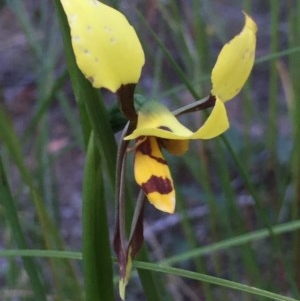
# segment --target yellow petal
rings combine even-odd
[[[216,96],[216,102],[214,107],[204,125],[194,133],[180,123],[172,113],[163,105],[157,102],[146,102],[139,112],[138,115],[138,119],[137,128],[129,135],[124,138],[126,140],[134,139],[141,136],[153,136],[166,139],[182,140],[197,139],[210,139],[223,133],[229,126],[228,119],[225,107],[222,101]]]
[[[133,83],[137,83],[140,78],[142,66],[144,65],[144,53],[140,42],[134,29],[128,22],[125,16],[118,11],[96,0],[60,0],[66,13],[71,30],[72,44],[78,66],[86,77],[90,80],[93,86],[97,88],[103,87],[115,92],[123,85]]]
[[[169,111],[167,107],[160,103],[155,101],[148,101],[143,105],[138,113],[138,120],[137,127],[134,132],[130,135],[123,138],[126,140],[134,139],[140,136],[154,136],[162,138],[175,139],[178,137],[182,136],[181,140],[182,139],[192,135],[192,132],[180,123],[173,114]]]
[[[212,72],[212,94],[219,97],[223,102],[231,99],[237,95],[245,83],[249,75],[254,63],[256,43],[256,34],[257,28],[256,24],[251,17],[245,14],[245,24],[243,30],[222,48]]]
[[[175,209],[175,194],[173,182],[167,162],[164,159],[157,141],[155,137],[141,137],[142,140],[137,141],[134,166],[135,180],[147,196],[149,201],[159,210],[169,213],[173,213]]]
[[[177,156],[182,155],[188,150],[189,146],[189,140],[181,140],[163,139],[159,139],[159,144],[164,148],[170,153]]]
[[[189,139],[210,139],[215,137],[225,132],[229,127],[229,123],[227,114],[225,106],[223,102],[216,96],[216,100],[215,105],[211,113],[208,118],[200,129],[195,132]]]

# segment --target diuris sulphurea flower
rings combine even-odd
[[[148,101],[136,112],[134,104],[134,93],[136,85],[140,79],[142,68],[145,62],[144,52],[139,39],[134,29],[123,14],[117,10],[96,0],[61,0],[70,28],[72,46],[78,67],[95,88],[105,88],[118,95],[121,110],[129,121],[122,136],[118,150],[116,176],[116,188],[117,216],[114,239],[114,249],[118,258],[120,274],[119,290],[121,298],[125,299],[125,290],[130,274],[133,259],[141,247],[143,239],[143,219],[144,195],[158,209],[165,212],[173,213],[175,209],[176,197],[174,185],[169,167],[162,153],[163,149],[175,155],[182,155],[188,150],[189,142],[196,139],[211,139],[220,135],[228,129],[229,123],[225,107],[225,103],[236,96],[240,91],[248,78],[254,63],[256,43],[256,25],[252,18],[245,13],[245,24],[240,33],[223,46],[219,54],[211,75],[212,88],[210,94],[205,103],[200,101],[180,109],[176,114],[169,111],[167,107],[158,102]],[[135,140],[134,177],[141,190],[138,199],[128,241],[126,241],[125,234],[124,186],[126,149],[130,140]],[[197,131],[192,131],[178,121],[176,115],[213,106],[203,125]]]
[[[135,160],[135,177],[137,182],[147,195],[150,201],[159,209],[170,213],[174,212],[175,204],[175,196],[172,178],[164,160],[159,161],[151,157],[151,152],[143,153],[146,145],[150,146],[162,158],[160,149],[164,145],[172,145],[173,149],[180,148],[192,139],[210,139],[222,134],[228,127],[228,123],[226,111],[222,103],[231,99],[238,94],[248,77],[253,66],[256,42],[256,23],[245,13],[245,25],[241,32],[226,44],[221,50],[211,75],[212,87],[211,94],[216,98],[216,104],[206,124],[194,133],[180,124],[167,108],[160,104],[152,102],[146,104],[138,114],[137,127],[132,134],[124,139],[132,139],[140,137],[156,137],[164,139],[142,138],[144,142],[140,138],[137,144]],[[133,110],[133,98],[134,86],[139,80],[144,62],[144,54],[141,44],[135,31],[122,13],[96,0],[61,0],[67,16],[71,30],[72,43],[78,66],[95,88],[105,88],[121,95],[121,108],[128,106]],[[149,123],[150,120],[158,123],[155,127]],[[131,112],[129,119],[135,118],[135,114]],[[158,170],[158,174],[155,174],[154,170]],[[167,121],[167,125],[163,124]],[[147,176],[143,170],[147,172]]]

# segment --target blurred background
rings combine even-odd
[[[251,1],[199,0],[145,0],[121,1],[104,1],[121,10],[134,26],[145,51],[146,63],[136,92],[148,99],[157,99],[173,110],[194,101],[196,93],[201,98],[211,93],[210,74],[221,47],[242,29],[244,22],[243,10],[252,16],[258,27],[256,61],[250,78],[240,94],[226,105],[231,125],[224,137],[208,141],[192,142],[188,153],[181,157],[166,155],[174,179],[177,195],[176,214],[170,215],[159,212],[147,203],[145,215],[145,241],[152,262],[167,260],[176,266],[258,287],[284,295],[299,298],[300,280],[299,229],[291,223],[299,219],[300,201],[300,145],[299,132],[300,108],[299,104],[300,90],[300,1],[255,0]],[[42,227],[37,218],[37,206],[30,193],[31,186],[35,188],[50,219],[56,227],[54,231],[59,238],[55,249],[82,252],[82,184],[85,150],[79,114],[66,67],[64,52],[58,21],[51,1],[13,0],[0,2],[0,155],[29,249],[45,249]],[[42,278],[46,282],[49,300],[77,300],[82,282],[82,266],[79,260],[53,261],[36,257]],[[258,300],[251,295],[176,277],[158,274],[167,291],[165,300]],[[34,300],[20,257],[2,256],[0,260],[0,300]],[[0,199],[0,250],[17,249],[14,233]],[[144,300],[138,279],[135,274],[128,288],[128,300]],[[181,121],[195,130],[203,120],[202,112],[182,116]],[[106,195],[112,234],[114,221],[114,208],[113,193],[108,189]],[[275,235],[270,238],[270,231],[256,237],[253,232],[283,224],[291,225],[287,230],[274,230]],[[132,171],[132,156],[130,152],[127,172],[128,184],[137,192]],[[109,109],[117,103],[115,95],[103,90],[104,99]],[[193,88],[195,93],[188,90],[182,74]],[[215,244],[219,242],[226,242],[218,249]]]

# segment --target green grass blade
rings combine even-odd
[[[235,282],[215,277],[207,275],[176,268],[155,264],[135,261],[133,264],[136,268],[151,270],[157,272],[188,278],[224,287],[231,289],[249,293],[254,295],[268,298],[273,300],[284,301],[299,301],[296,299],[292,298],[270,292],[265,290]]]
[[[37,186],[24,161],[24,157],[21,150],[21,145],[10,119],[0,105],[0,140],[2,140],[3,144],[6,148],[12,160],[18,169],[24,183],[27,187],[30,193],[31,198],[36,210],[41,230],[43,241],[43,246],[47,249],[64,249],[64,244],[62,239],[50,216],[40,192],[37,187]],[[72,290],[74,293],[76,288],[79,292],[79,287],[76,278],[73,273],[73,269],[67,261],[59,267],[50,259],[51,272],[54,280],[62,274],[62,272],[58,273],[58,269],[65,269],[64,272],[69,275],[68,280],[64,282],[58,281],[56,285],[58,292],[59,290],[62,294],[64,290],[61,286],[67,285],[73,278],[72,286]]]
[[[17,16],[18,20],[20,23],[25,34],[29,44],[34,52],[35,56],[41,61],[43,57],[43,53],[41,48],[38,42],[38,39],[32,23],[31,25],[31,21],[29,17],[28,12],[25,5],[25,2],[20,0],[7,0],[5,1],[7,5]]]
[[[280,58],[291,55],[299,56],[298,52],[300,52],[300,46],[295,46],[284,50],[272,53],[269,54],[258,58],[255,60],[255,64],[259,64],[263,63]]]
[[[5,211],[5,215],[8,221],[17,244],[20,249],[26,249],[27,247],[25,238],[19,219],[17,210],[15,205],[15,201],[11,194],[6,177],[2,162],[2,159],[0,155],[0,203],[3,207]],[[31,258],[23,258],[24,267],[29,277],[35,296],[36,300],[47,301],[45,288],[40,279],[38,274],[38,270],[34,262]]]
[[[290,161],[293,178],[292,179],[294,186],[293,198],[292,217],[294,219],[299,219],[300,215],[300,127],[299,123],[300,111],[299,101],[300,97],[300,87],[299,83],[300,73],[300,61],[299,54],[294,53],[289,56],[290,76],[290,81],[286,90],[287,104],[289,108],[290,117],[292,121],[292,127],[293,131],[292,135],[293,147],[292,160]],[[299,45],[300,37],[300,3],[298,1],[296,6],[290,6],[289,29],[289,46]],[[296,231],[294,238],[293,247],[294,258],[293,262],[295,267],[299,267],[300,263],[299,245],[300,243],[300,231]],[[296,268],[295,273],[295,277],[298,285],[298,289],[300,289],[300,269]]]
[[[266,229],[262,229],[256,231],[240,235],[221,241],[205,246],[192,250],[183,254],[177,255],[164,260],[162,263],[170,265],[188,260],[195,257],[207,255],[223,250],[224,250],[259,240],[270,237],[270,232]],[[294,221],[288,222],[283,224],[274,226],[273,229],[274,235],[277,235],[298,230],[300,229],[300,221]]]
[[[198,94],[193,86],[173,57],[169,50],[166,47],[158,35],[150,26],[146,21],[144,17],[139,12],[139,16],[145,26],[150,33],[153,38],[169,61],[172,66],[177,74],[193,97],[193,98],[198,99],[200,98]]]
[[[42,227],[44,240],[47,247],[61,246],[61,241],[59,237],[58,233],[53,224],[50,218],[42,199],[40,194],[36,187],[30,174],[25,164],[23,155],[21,151],[21,147],[16,133],[13,128],[11,121],[5,111],[4,111],[0,105],[0,138],[7,149],[13,161],[16,165],[21,175],[24,182],[28,187],[34,204],[36,208],[39,219]]]
[[[53,250],[49,250],[27,249],[15,249],[13,250],[0,250],[0,257],[34,257],[45,258],[66,259],[77,260],[81,260],[83,259],[82,254],[81,252],[69,251]]]
[[[188,260],[194,257],[207,255],[223,250],[227,250],[230,248],[236,247],[246,243],[253,242],[270,237],[270,232],[266,229],[262,229],[256,231],[238,236],[206,246],[175,256],[168,258],[160,263],[164,265],[169,265],[174,264]],[[13,257],[17,256],[26,257],[36,257],[45,258],[52,257],[58,259],[63,259],[65,258],[77,260],[82,260],[82,254],[79,252],[70,251],[50,250],[25,250],[0,250],[0,257]],[[300,220],[297,220],[274,226],[273,228],[274,234],[278,235],[295,231],[298,231],[300,228]]]
[[[279,202],[278,197],[280,195],[278,181],[278,174],[276,170],[277,158],[278,125],[278,116],[279,118],[278,109],[278,73],[276,67],[276,61],[269,61],[269,82],[268,105],[268,116],[267,131],[266,135],[268,152],[269,152],[268,164],[268,168],[270,172],[270,178],[271,184],[269,189],[269,197],[278,209]],[[279,36],[279,4],[272,0],[271,5],[271,30],[270,34],[271,38],[270,52],[273,53],[278,50]]]
[[[114,300],[113,279],[112,264],[110,246],[108,222],[106,214],[106,210],[104,190],[103,171],[103,164],[100,159],[99,154],[95,146],[94,140],[94,136],[92,133],[88,147],[84,173],[83,194],[83,255],[84,271],[85,293],[86,301],[103,300],[107,301]]]

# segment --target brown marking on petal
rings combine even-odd
[[[152,155],[152,151],[151,144],[149,139],[145,139],[145,141],[144,141],[138,145],[137,144],[136,151],[140,151],[143,155],[146,155],[158,162],[162,164],[168,165],[167,164],[167,163],[163,158],[154,156]]]
[[[137,114],[134,105],[134,93],[136,84],[132,82],[132,84],[121,85],[117,92],[116,92],[119,98],[119,99],[121,110],[127,118],[131,121],[132,121],[136,122],[137,118]]]
[[[188,113],[197,111],[206,109],[214,106],[216,101],[216,97],[214,95],[210,94],[208,100],[205,102],[199,105],[198,106],[188,110],[186,110],[183,112],[175,116],[179,116],[179,115]]]
[[[159,126],[158,129],[166,130],[167,131],[172,132],[172,131],[169,127],[165,126]]]
[[[154,175],[153,175],[146,181],[148,182],[142,183],[141,187],[146,194],[149,194],[153,192],[157,192],[161,194],[168,194],[174,190],[172,183],[172,181],[168,178],[158,177]]]

